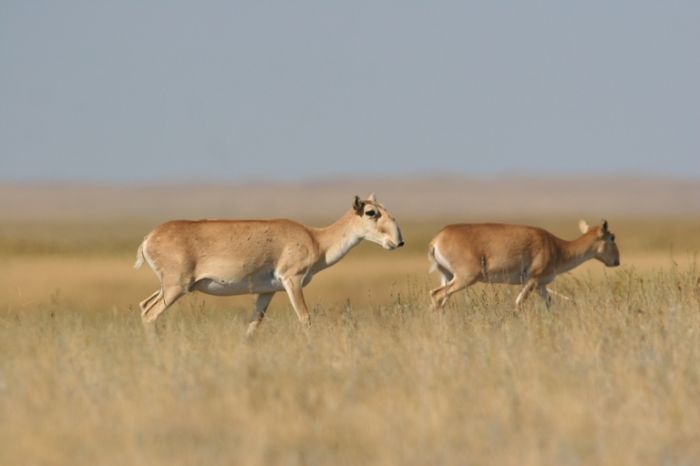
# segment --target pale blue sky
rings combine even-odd
[[[406,175],[426,173],[473,174],[526,173],[642,173],[700,177],[700,1],[473,2],[295,1],[17,1],[0,0],[0,181],[75,180],[102,182],[205,179],[237,181],[264,178],[294,181],[324,177]]]

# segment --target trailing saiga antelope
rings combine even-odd
[[[572,241],[563,240],[540,228],[518,225],[496,224],[457,224],[445,226],[434,238],[429,246],[430,271],[438,270],[441,275],[441,286],[429,292],[435,310],[444,307],[450,295],[477,282],[516,284],[524,285],[516,300],[516,307],[520,308],[522,302],[535,289],[549,308],[551,301],[546,285],[554,280],[557,275],[570,270],[590,259],[597,259],[610,268],[620,265],[619,251],[615,242],[615,235],[609,231],[607,221],[603,220],[600,226],[589,227],[583,219],[578,224],[583,235]]]
[[[353,247],[364,239],[377,243],[390,250],[404,245],[400,229],[395,220],[387,210],[371,194],[365,201],[355,196],[352,208],[333,224],[324,228],[312,228],[287,219],[265,220],[227,220],[171,221],[157,227],[146,236],[138,249],[135,268],[139,268],[145,260],[161,281],[160,288],[140,303],[143,323],[152,322],[179,298],[188,292],[196,290],[209,294],[223,296],[246,294],[258,294],[247,335],[251,335],[260,323],[275,292],[286,291],[299,320],[304,324],[309,324],[309,315],[302,291],[316,273],[336,263]]]

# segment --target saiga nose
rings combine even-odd
[[[398,247],[403,247],[405,243],[403,240],[398,243]]]

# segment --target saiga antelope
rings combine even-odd
[[[209,294],[223,296],[246,294],[258,294],[255,306],[246,334],[251,335],[260,323],[275,292],[285,290],[300,321],[308,325],[309,315],[302,291],[316,273],[336,263],[353,247],[364,239],[377,243],[390,250],[404,245],[400,229],[390,213],[371,195],[364,201],[355,196],[352,208],[333,224],[324,228],[312,228],[287,219],[265,220],[227,220],[171,221],[157,227],[146,236],[138,249],[135,268],[139,268],[145,260],[160,280],[160,288],[140,303],[143,323],[151,323],[179,298],[188,292],[196,290]]]
[[[429,245],[429,259],[431,263],[431,271],[438,270],[441,275],[441,286],[429,292],[434,309],[443,309],[450,295],[477,282],[516,284],[524,285],[516,300],[516,307],[520,308],[521,304],[533,290],[537,291],[549,309],[551,301],[546,285],[554,280],[557,275],[570,270],[590,259],[597,259],[610,268],[620,265],[619,251],[615,242],[615,235],[609,231],[607,221],[603,220],[600,226],[590,227],[582,220],[578,223],[583,236],[571,241],[563,240],[543,229],[534,227],[502,224],[457,224],[445,226],[434,238]]]

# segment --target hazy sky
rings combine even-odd
[[[485,1],[481,2],[287,1],[53,1],[1,0],[0,9],[0,181],[39,180],[138,181],[178,179],[245,180],[263,178],[299,180],[329,176],[440,173],[459,174],[621,172],[700,176],[700,1]]]

